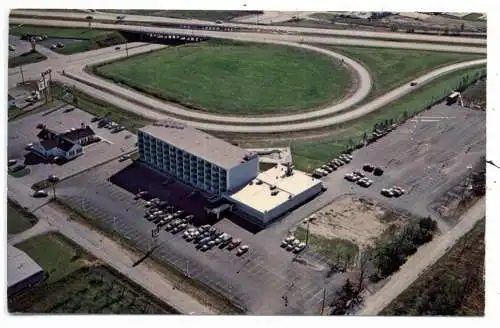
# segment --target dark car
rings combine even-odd
[[[48,181],[54,183],[61,181],[60,180],[60,178],[58,176],[51,174],[50,176],[49,174]]]
[[[363,170],[367,172],[373,172],[375,168],[372,164],[366,164],[364,165],[363,166]]]
[[[411,81],[410,86],[414,86],[417,85],[417,82],[413,81],[415,82],[412,82]]]
[[[99,117],[93,117],[91,120],[91,122],[96,122],[101,120],[103,118]]]
[[[374,175],[379,176],[383,175],[384,171],[382,168],[378,167],[376,167],[373,172]]]

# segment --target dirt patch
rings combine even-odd
[[[327,206],[315,214],[316,219],[312,221],[309,225],[310,232],[330,239],[337,238],[348,240],[359,246],[360,248],[373,245],[375,241],[397,218],[393,217],[388,211],[371,201],[350,196],[345,196]]]

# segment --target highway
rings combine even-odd
[[[338,113],[354,106],[367,96],[371,87],[371,78],[366,69],[355,61],[334,52],[297,42],[297,36],[276,34],[227,32],[196,30],[193,35],[216,37],[246,41],[272,43],[304,48],[313,51],[317,51],[341,60],[355,70],[359,78],[359,87],[353,95],[339,103],[320,110],[291,115],[260,117],[222,116],[191,111],[176,105],[166,103],[135,91],[120,86],[84,72],[83,68],[88,65],[121,58],[126,55],[123,49],[117,51],[112,47],[48,60],[43,62],[23,66],[25,79],[38,78],[40,72],[50,67],[55,71],[54,79],[74,86],[79,89],[116,106],[153,120],[158,120],[173,117],[196,128],[211,131],[249,133],[264,133],[298,131],[317,129],[349,121],[370,113],[445,74],[461,69],[486,64],[486,59],[482,59],[450,65],[435,70],[415,79],[417,86],[403,85],[369,102],[350,111]],[[327,42],[358,42],[362,44],[373,44],[378,47],[397,46],[409,47],[413,49],[440,50],[479,53],[485,52],[487,48],[475,47],[463,47],[454,45],[430,44],[359,39],[342,39],[323,37]],[[190,33],[186,30],[165,28],[93,23],[94,28],[122,29],[155,33]],[[88,23],[79,21],[61,21],[13,18],[10,22],[29,24],[60,26],[86,27]],[[139,43],[131,43],[129,52],[131,55],[161,49],[163,45],[147,45]],[[9,69],[9,86],[19,82],[20,76],[18,69]],[[318,37],[302,36],[301,41],[314,42]],[[63,68],[66,74],[62,75]]]
[[[469,44],[486,46],[487,39],[465,37],[449,36],[426,35],[391,32],[379,32],[352,30],[341,30],[318,28],[311,28],[284,26],[266,26],[250,24],[229,23],[217,24],[211,21],[205,21],[193,19],[179,19],[166,17],[133,15],[126,15],[122,22],[133,22],[173,24],[182,24],[184,25],[195,24],[218,27],[222,27],[241,28],[271,32],[276,31],[281,31],[285,33],[290,33],[313,34],[331,36],[343,36],[353,38],[370,38],[392,40],[406,40],[416,42],[429,42],[450,43]],[[60,12],[40,11],[13,10],[11,13],[10,21],[15,22],[15,15],[45,17],[71,19],[84,19],[90,15],[96,20],[109,20],[116,21],[116,16],[122,14],[97,12],[93,13]],[[83,26],[88,26],[87,22],[83,22]],[[96,22],[91,25],[95,26]]]

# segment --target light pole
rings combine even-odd
[[[306,241],[305,239],[306,247],[308,246],[309,234],[309,228],[310,220],[308,220],[307,223],[306,239]]]

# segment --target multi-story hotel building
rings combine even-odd
[[[258,155],[247,151],[201,131],[175,121],[170,120],[152,124],[138,130],[138,145],[140,160],[147,165],[161,172],[166,173],[191,186],[214,195],[223,195],[245,185],[259,174],[259,166]]]

